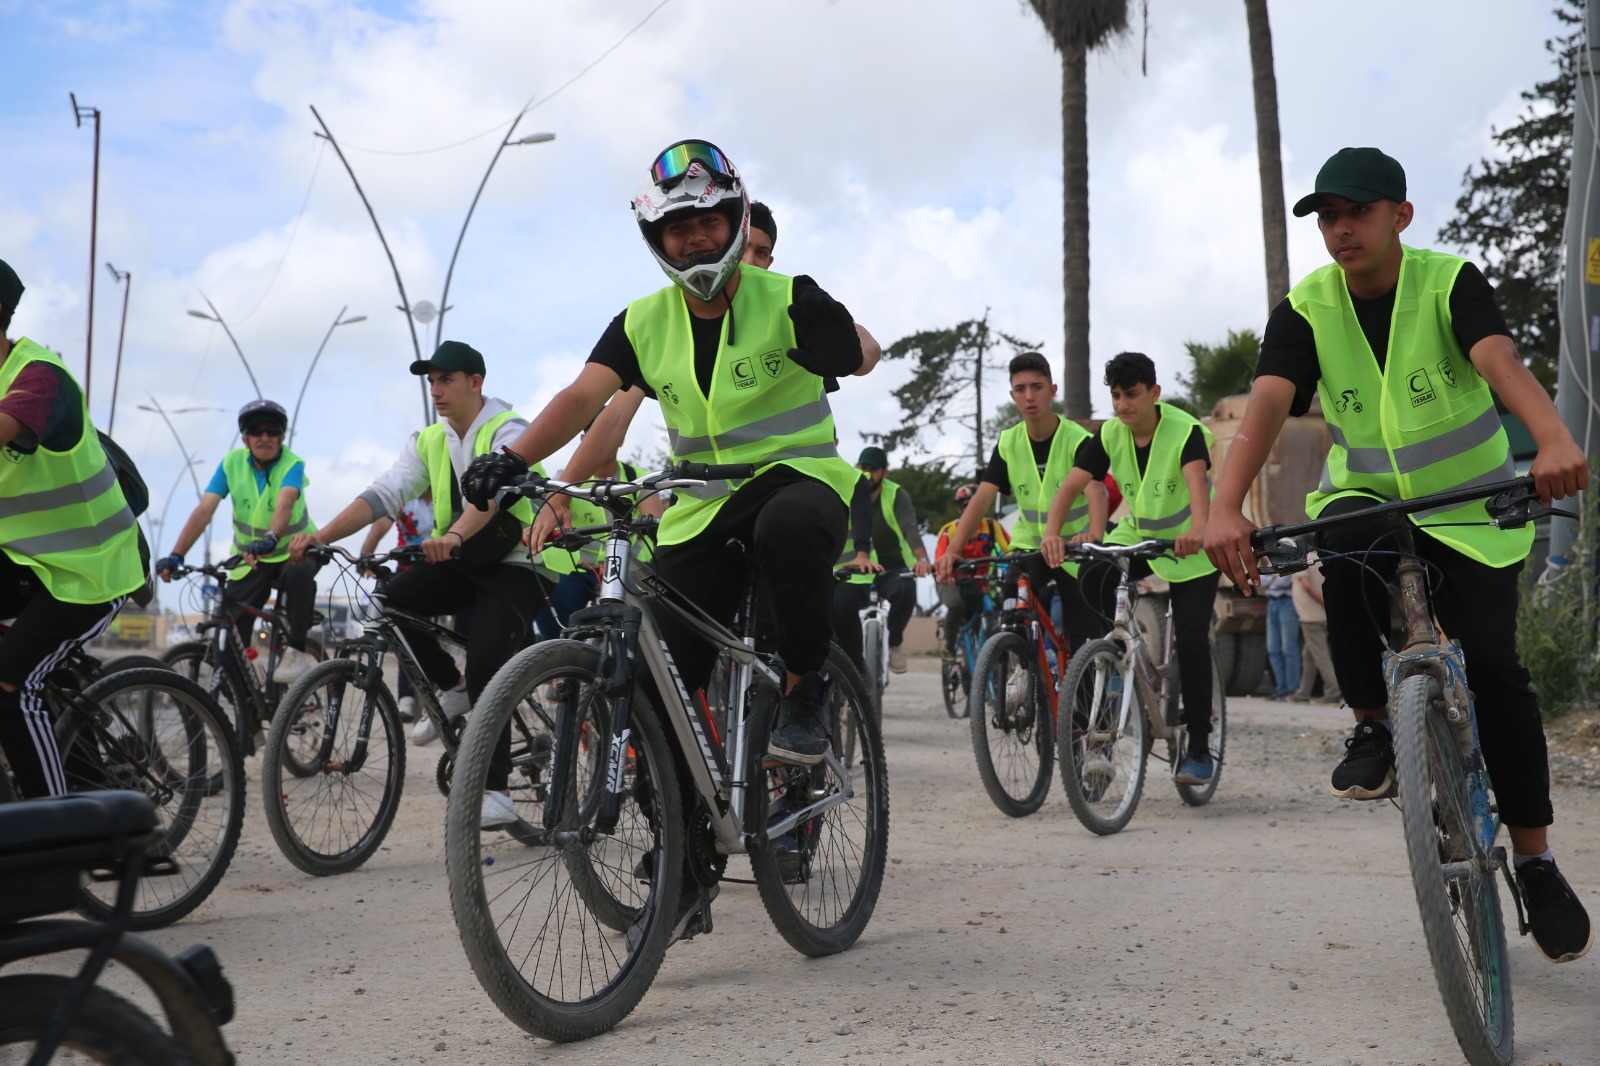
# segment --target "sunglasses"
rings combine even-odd
[[[284,429],[274,425],[258,425],[250,427],[244,431],[246,436],[253,437],[263,437],[280,438],[284,436]]]
[[[701,141],[689,140],[672,145],[660,154],[650,167],[651,179],[663,189],[671,189],[686,177],[692,164],[697,161],[717,176],[731,182],[736,178],[733,166],[716,146]]]

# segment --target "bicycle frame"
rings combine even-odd
[[[1138,596],[1136,586],[1127,567],[1120,567],[1121,575],[1116,593],[1116,609],[1112,628],[1108,636],[1121,644],[1124,649],[1122,668],[1124,675],[1131,674],[1135,679],[1154,738],[1171,741],[1179,738],[1184,727],[1182,723],[1167,724],[1164,711],[1171,697],[1171,671],[1175,641],[1172,600],[1168,598],[1165,617],[1162,627],[1162,655],[1159,663],[1150,655],[1150,645],[1133,609]],[[1125,686],[1118,723],[1119,731],[1126,728],[1134,690]]]
[[[1032,592],[1031,583],[1025,570],[1019,569],[1017,576],[1017,594],[1014,600],[1009,598],[1003,603],[1001,611],[1012,614],[1011,622],[1002,619],[998,628],[1011,628],[1023,632],[1034,652],[1041,676],[1052,679],[1054,683],[1048,686],[1052,720],[1056,722],[1059,700],[1059,686],[1065,675],[1070,654],[1066,644],[1052,623],[1048,611]],[[1051,669],[1046,641],[1056,651],[1056,667]],[[1017,621],[1021,616],[1026,616],[1026,622]]]

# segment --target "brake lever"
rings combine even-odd
[[[1521,485],[1494,495],[1486,503],[1486,509],[1490,516],[1491,524],[1500,529],[1519,529],[1531,522],[1535,522],[1548,517],[1560,517],[1577,520],[1578,515],[1563,509],[1544,505],[1539,499],[1537,489],[1531,485]]]
[[[1300,539],[1277,541],[1270,545],[1256,549],[1258,573],[1269,575],[1298,573],[1307,569],[1309,565],[1307,559],[1308,545]],[[1263,558],[1267,562],[1262,565]]]

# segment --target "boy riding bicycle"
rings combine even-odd
[[[947,612],[944,621],[944,658],[951,662],[955,661],[957,640],[968,617],[983,611],[983,595],[978,580],[958,579],[953,585],[936,584],[937,593]],[[1010,536],[993,516],[984,515],[975,532],[955,555],[962,559],[996,558],[1005,555],[1010,550]],[[935,564],[949,553],[960,518],[945,524],[939,531],[935,552]],[[958,508],[964,509],[980,488],[976,483],[969,483],[958,489],[954,497]]]
[[[1058,566],[1065,553],[1064,525],[1079,494],[1112,473],[1129,504],[1129,514],[1112,532],[1109,543],[1131,545],[1149,537],[1175,541],[1174,559],[1160,558],[1130,564],[1135,579],[1153,573],[1169,583],[1183,713],[1190,740],[1173,780],[1182,785],[1206,785],[1217,771],[1207,740],[1212,732],[1213,667],[1209,632],[1219,573],[1200,551],[1210,506],[1209,465],[1210,430],[1179,408],[1162,402],[1153,361],[1141,353],[1123,352],[1106,363],[1105,376],[1115,415],[1079,449],[1075,464],[1051,503],[1041,546],[1047,561]],[[1080,577],[1086,595],[1105,619],[1113,617],[1120,570],[1112,562],[1085,564]],[[1103,517],[1072,540],[1096,542],[1106,535]]]
[[[1313,191],[1293,207],[1297,218],[1313,212],[1333,263],[1307,275],[1271,313],[1248,407],[1221,474],[1205,545],[1212,559],[1245,591],[1260,583],[1241,503],[1287,416],[1305,414],[1316,392],[1333,441],[1319,486],[1307,498],[1308,515],[1325,518],[1393,500],[1504,480],[1514,474],[1508,441],[1493,403],[1496,395],[1529,427],[1539,447],[1531,472],[1543,500],[1568,497],[1587,485],[1588,465],[1543,389],[1522,363],[1487,282],[1475,266],[1457,257],[1401,245],[1400,236],[1414,217],[1401,164],[1374,148],[1345,148],[1324,163]],[[1417,552],[1444,580],[1435,583],[1433,602],[1440,625],[1462,647],[1478,710],[1477,724],[1501,819],[1507,827],[1535,943],[1552,962],[1570,961],[1588,952],[1593,934],[1587,913],[1556,867],[1546,834],[1553,820],[1546,746],[1536,698],[1516,651],[1518,577],[1531,545],[1532,529],[1501,530],[1491,527],[1482,501],[1412,518]],[[1393,788],[1393,750],[1380,662],[1388,611],[1384,580],[1396,565],[1392,557],[1332,558],[1373,548],[1385,527],[1367,523],[1322,538],[1324,593],[1334,670],[1357,724],[1331,782],[1335,796],[1380,799]]]

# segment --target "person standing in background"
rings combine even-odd
[[[1295,577],[1287,573],[1264,577],[1261,587],[1267,598],[1267,639],[1268,655],[1275,682],[1272,698],[1278,700],[1286,699],[1297,691],[1300,681],[1299,619],[1295,609],[1293,594]]]
[[[1323,692],[1320,702],[1337,705],[1343,699],[1333,667],[1328,635],[1327,616],[1323,601],[1323,574],[1315,550],[1308,552],[1308,568],[1295,576],[1292,597],[1299,620],[1302,639],[1300,686],[1290,698],[1294,702],[1309,702],[1317,677],[1322,678]]]

